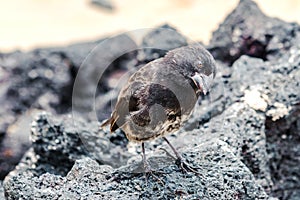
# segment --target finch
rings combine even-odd
[[[170,143],[165,136],[169,133],[177,131],[188,119],[193,110],[198,98],[201,94],[206,95],[209,91],[216,73],[216,64],[214,58],[205,48],[198,44],[181,47],[171,50],[163,57],[152,61],[142,67],[131,76],[121,90],[116,104],[110,118],[101,125],[102,127],[110,125],[110,131],[113,132],[119,128],[124,131],[129,141],[138,142],[142,144],[143,157],[144,167],[146,171],[150,171],[145,154],[144,142],[161,137],[167,142],[177,157],[177,162],[184,171],[195,171],[185,163],[182,157]]]

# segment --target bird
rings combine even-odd
[[[194,44],[181,47],[168,51],[163,57],[153,60],[137,70],[128,80],[121,89],[114,108],[110,117],[100,127],[110,126],[110,132],[113,132],[120,128],[124,131],[129,141],[134,142],[141,143],[142,149],[142,156],[145,173],[151,172],[151,169],[147,161],[145,151],[145,142],[161,137],[166,141],[176,156],[176,164],[185,172],[191,171],[195,173],[195,169],[187,164],[179,153],[166,137],[167,134],[172,133],[180,129],[190,116],[200,95],[205,95],[209,92],[216,74],[216,63],[212,55],[200,44]]]

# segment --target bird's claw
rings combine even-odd
[[[147,185],[148,183],[149,177],[153,177],[155,179],[160,183],[163,185],[164,185],[164,182],[156,175],[154,174],[156,173],[161,174],[164,172],[156,171],[152,170],[149,164],[147,162],[145,163],[144,164],[144,175],[146,182]]]
[[[182,171],[184,173],[186,173],[191,172],[199,175],[200,173],[196,170],[200,168],[197,168],[193,167],[188,164],[181,159],[178,158],[175,163]]]

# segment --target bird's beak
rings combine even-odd
[[[197,86],[198,91],[197,92],[199,91],[203,93],[205,95],[206,95],[210,88],[213,81],[213,74],[211,74],[208,76],[204,74],[196,73],[195,74],[195,75],[191,77],[191,78],[196,86]]]

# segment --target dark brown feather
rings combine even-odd
[[[129,140],[136,141],[142,141],[154,138],[176,130],[180,127],[183,122],[187,120],[196,102],[199,95],[196,91],[196,86],[190,78],[197,72],[209,75],[215,73],[215,65],[212,57],[203,47],[195,46],[196,47],[187,46],[170,51],[165,57],[153,61],[144,66],[134,73],[120,92],[116,105],[110,118],[103,123],[101,127],[109,125],[112,133],[119,128],[124,130]],[[199,60],[202,64],[199,68]]]

